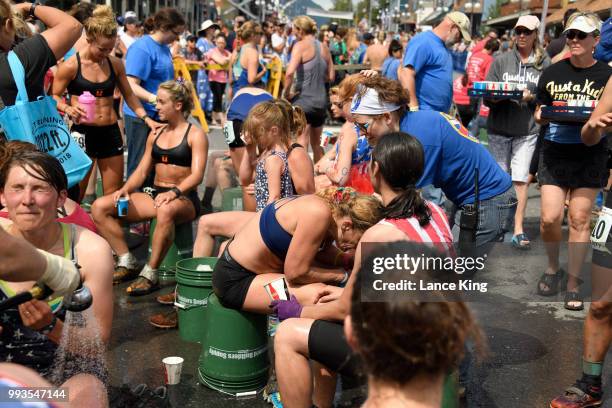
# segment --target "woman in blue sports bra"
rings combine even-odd
[[[39,151],[16,152],[0,166],[0,191],[10,219],[0,219],[0,225],[11,235],[24,239],[37,248],[70,259],[79,265],[83,282],[91,291],[94,299],[92,307],[94,319],[84,328],[75,328],[80,342],[96,349],[104,348],[110,337],[112,323],[113,307],[111,279],[113,267],[112,252],[105,240],[87,229],[78,226],[60,223],[56,220],[57,208],[62,206],[67,196],[67,179],[61,165],[55,158]],[[0,360],[22,364],[34,369],[43,375],[48,375],[55,359],[55,354],[62,337],[64,313],[60,298],[49,301],[32,300],[2,313],[0,340]],[[0,301],[31,288],[35,282],[12,282],[0,281]],[[94,366],[99,369],[104,367],[104,361],[91,361],[87,364],[79,364],[78,350],[67,349],[70,359],[76,362],[75,367]],[[61,383],[67,378],[55,379]]]
[[[84,24],[87,41],[87,46],[59,66],[53,82],[52,94],[58,104],[57,108],[68,115],[73,122],[71,129],[73,135],[79,134],[79,142],[93,162],[92,170],[97,162],[100,168],[104,193],[109,194],[119,188],[123,180],[123,139],[117,122],[118,118],[114,106],[113,96],[115,88],[119,88],[126,102],[145,122],[152,129],[159,126],[153,119],[149,118],[139,99],[133,92],[127,78],[122,60],[110,55],[116,43],[118,27],[112,10],[109,6],[97,5],[92,16]],[[84,92],[88,92],[95,97],[95,118],[90,123],[85,120],[86,112],[77,100]],[[80,182],[80,200],[84,196],[90,174]],[[65,104],[63,97],[67,89],[69,95]]]
[[[260,62],[260,55],[257,46],[263,33],[261,26],[257,23],[253,21],[247,21],[240,29],[239,35],[242,44],[236,60],[236,65],[232,68],[233,76],[232,90],[234,95],[242,88],[249,85],[255,86],[261,81],[267,70]]]
[[[271,313],[270,300],[264,288],[265,284],[284,276],[292,293],[304,304],[313,304],[319,293],[325,290],[325,283],[342,284],[348,279],[347,272],[336,269],[325,269],[312,266],[316,258],[321,257],[334,240],[341,250],[353,249],[364,231],[380,220],[381,203],[372,196],[359,195],[353,189],[331,187],[314,195],[291,197],[269,204],[240,230],[225,248],[216,265],[213,274],[213,288],[220,301],[225,307],[265,314]],[[344,253],[334,249],[339,258]]]
[[[206,164],[208,149],[207,135],[200,129],[187,122],[187,118],[193,108],[192,93],[193,88],[192,83],[172,80],[162,83],[159,87],[156,108],[161,119],[168,124],[158,132],[152,131],[148,137],[143,157],[135,171],[120,189],[95,201],[92,207],[92,215],[100,233],[109,243],[118,256],[114,277],[116,283],[135,277],[138,272],[138,265],[135,257],[129,250],[121,226],[122,221],[131,223],[157,218],[157,226],[152,237],[151,254],[138,279],[126,289],[130,296],[138,296],[150,293],[159,288],[157,269],[164,258],[172,242],[170,238],[176,225],[194,220],[200,213],[200,204],[196,189],[202,181]],[[137,192],[155,166],[154,196]],[[117,211],[117,203],[120,198],[129,198],[129,208],[126,216],[120,218]]]

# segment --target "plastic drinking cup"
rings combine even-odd
[[[173,356],[171,357],[167,357],[162,360],[163,365],[164,363],[165,383],[168,385],[174,385],[179,384],[184,359],[180,357]]]

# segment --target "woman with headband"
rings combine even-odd
[[[370,145],[374,146],[383,135],[390,132],[401,131],[414,136],[423,145],[425,160],[423,175],[417,183],[417,188],[432,184],[442,190],[458,209],[453,230],[455,241],[470,242],[477,248],[489,243],[502,241],[506,232],[510,231],[516,202],[511,190],[512,184],[510,176],[502,170],[487,150],[467,130],[458,120],[442,112],[430,111],[405,112],[409,97],[399,83],[379,76],[375,76],[364,80],[353,100],[351,109],[356,129],[367,137]]]

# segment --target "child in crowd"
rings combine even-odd
[[[243,158],[240,168],[240,177],[242,182],[244,178],[251,179],[253,172],[253,164],[255,171],[255,185],[256,211],[263,209],[267,204],[282,198],[293,195],[293,191],[287,158],[287,154],[290,144],[290,119],[279,105],[270,100],[258,104],[251,110],[243,126],[243,134],[244,140],[247,145],[247,154]],[[256,146],[261,151],[258,158],[256,154]],[[295,107],[294,111],[300,109]]]

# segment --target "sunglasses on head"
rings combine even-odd
[[[533,33],[533,30],[530,30],[526,28],[519,27],[515,29],[515,33],[517,36],[524,35],[529,35]]]
[[[569,30],[565,35],[567,39],[571,40],[575,40],[573,39],[577,38],[580,40],[584,40],[588,35],[589,34],[578,30]]]

